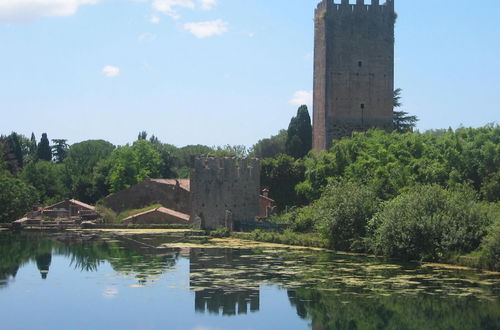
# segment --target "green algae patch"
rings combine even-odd
[[[277,249],[275,248],[284,249],[294,249],[301,250],[305,249],[318,251],[322,250],[326,251],[325,249],[301,246],[290,245],[275,243],[271,243],[254,241],[235,238],[221,238],[199,237],[190,237],[188,241],[163,244],[163,247],[184,249],[189,248],[226,248],[233,249],[264,248]],[[191,240],[196,238],[200,241]]]
[[[108,233],[114,233],[123,235],[144,234],[170,234],[189,233],[193,233],[194,231],[190,229],[92,229],[88,231],[90,231]]]

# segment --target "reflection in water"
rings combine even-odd
[[[229,316],[240,314],[247,314],[249,310],[253,312],[259,311],[260,295],[258,282],[253,281],[250,274],[244,271],[246,269],[251,266],[253,260],[241,257],[245,250],[223,249],[191,249],[190,254],[190,285],[192,290],[195,290],[195,308],[196,312],[203,313],[207,311],[211,314],[218,314],[222,311],[222,315]]]
[[[82,271],[91,272],[97,271],[100,265],[108,261],[114,270],[128,276],[134,276],[137,282],[142,285],[156,281],[161,274],[174,267],[178,258],[178,254],[170,252],[156,255],[147,249],[142,249],[140,245],[131,245],[127,239],[123,242],[111,240],[96,240],[88,241],[82,240],[78,233],[72,234],[74,236],[54,236],[38,233],[0,233],[0,287],[7,285],[10,279],[15,278],[20,267],[31,262],[35,262],[42,279],[46,279],[49,272],[53,254],[68,257],[71,266]]]
[[[52,253],[50,252],[47,252],[38,254],[35,256],[37,267],[40,272],[41,276],[42,279],[46,279],[49,271],[50,266],[52,259]]]
[[[425,268],[417,264],[407,265],[383,262],[377,259],[357,256],[340,256],[332,253],[307,250],[291,250],[270,248],[250,249],[193,248],[189,252],[189,266],[190,290],[195,291],[194,308],[196,313],[233,317],[262,310],[260,288],[265,285],[285,291],[291,306],[299,317],[309,321],[313,329],[500,329],[500,277],[496,275],[457,270]],[[0,233],[0,288],[5,287],[23,265],[35,262],[42,277],[46,279],[54,256],[67,256],[71,266],[86,272],[97,271],[104,262],[109,263],[116,272],[127,275],[142,285],[154,282],[158,284],[161,275],[175,268],[180,254],[174,250],[154,247],[179,238],[134,236],[126,238],[81,239],[52,239],[42,234],[26,234]],[[102,294],[109,298],[117,295],[117,287],[109,286]]]

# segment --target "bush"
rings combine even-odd
[[[219,227],[209,233],[210,236],[216,238],[222,238],[229,237],[231,233],[230,232],[228,228],[224,227]]]
[[[363,242],[366,234],[366,227],[369,220],[376,212],[380,202],[375,193],[369,187],[353,182],[338,182],[328,186],[322,196],[314,205],[314,218],[321,236],[329,241],[331,247],[338,250],[350,250],[359,251],[364,250],[364,246]]]
[[[479,254],[480,254],[481,262],[484,266],[490,269],[500,271],[500,203],[498,203],[494,214],[496,216],[496,220],[494,224],[489,228],[487,235],[482,242]]]
[[[465,254],[475,250],[479,245],[486,232],[487,226],[492,223],[492,216],[485,204],[478,202],[476,193],[469,188],[463,187],[453,190],[448,190],[436,185],[423,185],[414,187],[395,198],[383,204],[383,209],[370,220],[371,246],[373,251],[388,257],[394,257],[409,260],[415,260],[422,259],[436,261],[444,261],[455,253]]]

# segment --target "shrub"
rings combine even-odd
[[[476,249],[485,235],[487,226],[492,222],[491,214],[485,205],[477,201],[477,194],[469,188],[463,187],[453,190],[448,190],[436,185],[421,185],[412,188],[393,199],[383,204],[383,209],[370,220],[371,244],[373,251],[388,257],[393,257],[411,260],[419,259],[434,260],[444,260],[454,253],[466,254]]]
[[[231,233],[230,232],[228,228],[224,227],[219,227],[209,233],[210,236],[216,238],[220,238],[229,237]]]
[[[497,207],[492,209],[496,218],[494,224],[489,227],[488,234],[482,242],[479,254],[480,254],[481,261],[484,266],[490,269],[500,271],[500,203],[497,203]]]
[[[322,196],[314,205],[314,220],[322,237],[328,240],[330,247],[339,250],[352,250],[357,251],[364,250],[363,242],[366,234],[366,227],[369,220],[376,212],[380,202],[375,193],[369,187],[353,182],[338,182],[328,186]]]

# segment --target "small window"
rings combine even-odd
[[[363,62],[362,61],[358,61],[358,67],[362,68],[361,67],[363,66]]]
[[[360,104],[360,108],[363,109],[365,108],[365,104]]]

